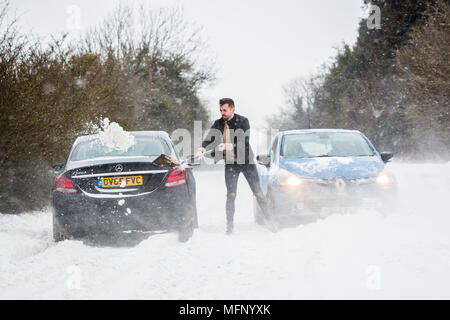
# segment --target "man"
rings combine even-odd
[[[235,108],[234,101],[229,98],[224,98],[219,100],[221,118],[215,121],[202,144],[196,156],[199,160],[203,157],[207,149],[214,150],[211,156],[217,160],[216,151],[220,153],[219,157],[225,159],[225,180],[227,189],[226,212],[227,228],[225,233],[232,234],[234,225],[235,201],[236,196],[238,179],[241,172],[243,173],[264,214],[267,223],[269,216],[269,212],[265,198],[262,193],[256,165],[253,160],[253,153],[249,142],[250,126],[247,118],[235,113]]]

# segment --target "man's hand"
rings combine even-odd
[[[206,149],[204,148],[199,148],[199,149],[195,156],[195,159],[201,160],[204,156],[204,154],[206,151]]]
[[[233,151],[233,144],[229,143],[223,144],[225,143],[222,143],[218,145],[216,150],[219,152],[221,152],[225,150],[228,151]]]

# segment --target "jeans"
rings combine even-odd
[[[232,224],[233,220],[235,211],[235,200],[236,196],[238,179],[241,172],[243,173],[265,216],[268,217],[267,205],[266,200],[263,195],[260,184],[258,172],[255,164],[225,164],[225,179],[227,190],[226,212],[227,222]]]

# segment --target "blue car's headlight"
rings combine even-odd
[[[303,184],[304,182],[302,179],[291,173],[285,170],[281,169],[278,173],[277,178],[279,185],[283,187],[297,187]]]
[[[375,182],[376,180],[377,184],[386,186],[389,185],[393,184],[395,181],[393,176],[389,173],[385,171],[383,171],[376,177]]]

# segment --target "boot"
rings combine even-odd
[[[228,235],[233,233],[234,221],[234,205],[231,209],[228,205],[227,207],[226,214],[227,227],[226,230],[226,234]]]
[[[233,226],[233,221],[227,221],[227,223],[226,234],[229,235],[233,233],[234,225]]]

